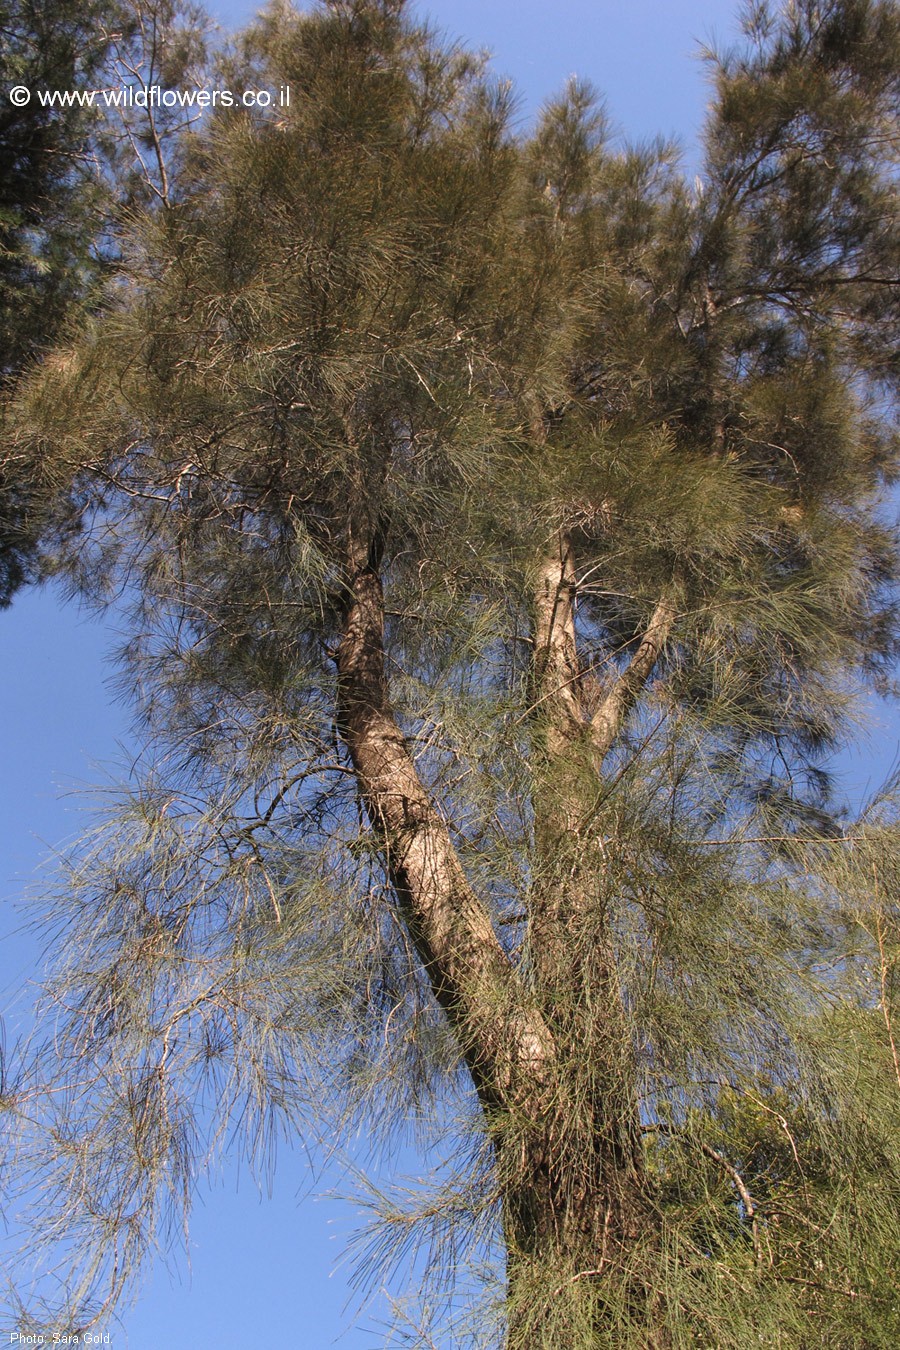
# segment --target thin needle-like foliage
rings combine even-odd
[[[362,1291],[404,1270],[415,1293],[395,1296],[386,1344],[528,1347],[889,1347],[900,1333],[894,1271],[900,1255],[900,1041],[895,790],[859,814],[837,801],[828,766],[852,732],[865,688],[889,692],[897,645],[897,542],[887,493],[896,470],[898,11],[885,0],[843,0],[747,10],[743,47],[710,57],[714,87],[702,181],[689,185],[670,146],[616,148],[592,90],[574,82],[525,137],[511,130],[512,97],[474,57],[439,40],[397,0],[333,0],[308,14],[271,7],[222,61],[250,87],[292,86],[290,109],[219,111],[183,139],[166,203],[138,215],[115,282],[91,321],[22,381],[9,415],[18,463],[52,480],[60,505],[42,533],[45,568],[129,624],[118,670],[145,745],[135,770],[39,905],[57,956],[34,1038],[3,1087],[9,1170],[31,1202],[30,1253],[59,1272],[61,1299],[23,1288],[20,1325],[86,1329],[126,1296],[149,1253],[184,1231],[200,1176],[227,1153],[264,1172],[280,1139],[369,1141],[373,1157],[414,1140],[430,1174],[380,1183],[357,1177],[372,1221],[352,1249]]]

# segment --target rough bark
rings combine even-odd
[[[525,1344],[537,1328],[527,1290],[544,1266],[600,1279],[649,1228],[630,1034],[620,995],[612,940],[604,915],[596,913],[596,847],[580,834],[589,777],[596,783],[597,755],[590,724],[582,712],[575,618],[575,563],[571,539],[562,533],[537,569],[535,603],[535,720],[541,747],[535,801],[540,877],[530,933],[535,991],[521,978],[498,940],[489,914],[468,882],[445,824],[418,774],[390,701],[385,669],[383,593],[372,543],[348,551],[345,618],[338,650],[338,723],[397,898],[435,995],[449,1016],[483,1104],[496,1147],[509,1260],[511,1345]],[[665,637],[659,624],[638,649],[645,682]],[[637,670],[618,704],[623,720],[637,691]]]
[[[583,730],[579,664],[575,625],[575,594],[576,580],[574,550],[571,538],[565,531],[560,531],[545,555],[539,559],[536,572],[534,611],[535,615],[535,708],[545,729],[548,752],[553,755],[565,753]]]
[[[648,1228],[647,1190],[636,1091],[636,1070],[630,1026],[622,1001],[613,934],[606,908],[604,841],[593,821],[602,763],[584,707],[577,639],[575,550],[572,536],[561,530],[535,569],[533,710],[535,783],[534,794],[536,861],[530,935],[537,996],[557,1040],[559,1117],[545,1131],[543,1156],[534,1171],[530,1194],[517,1197],[522,1207],[515,1225],[527,1238],[511,1267],[513,1282],[529,1282],[536,1261],[597,1281]],[[652,671],[646,641],[627,688],[633,699]],[[537,1330],[525,1315],[510,1343],[525,1342]],[[617,731],[627,713],[627,698],[619,695]]]
[[[530,919],[530,944],[539,987],[554,987],[558,971],[567,969],[571,961],[573,933],[578,931],[583,896],[577,883],[570,884],[584,865],[582,831],[595,781],[588,751],[588,729],[583,715],[575,617],[575,568],[573,543],[568,533],[561,530],[536,566],[534,602],[534,666],[532,708],[535,737],[533,802],[537,867]]]
[[[592,867],[602,868],[602,841],[590,838],[590,825],[603,763],[658,662],[677,618],[674,601],[666,594],[659,601],[634,654],[590,719],[585,716],[575,617],[576,595],[575,549],[571,534],[561,529],[538,562],[535,573],[533,714],[536,736],[534,810],[538,861],[548,871],[544,882],[538,886],[532,913],[534,958],[538,968],[551,970],[570,961],[573,928],[583,927],[584,886],[578,878]]]
[[[419,777],[390,704],[384,668],[382,587],[376,568],[366,563],[349,576],[347,613],[337,655],[339,728],[350,754],[369,819],[381,842],[386,867],[417,951],[437,999],[447,1011],[481,1098],[488,1107],[511,1109],[539,1092],[549,1079],[554,1050],[550,1032],[498,940],[490,916],[467,881],[447,829]]]

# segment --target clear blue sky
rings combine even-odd
[[[373,1323],[378,1307],[355,1328],[344,1268],[333,1274],[355,1213],[350,1205],[300,1196],[342,1184],[333,1174],[314,1181],[304,1154],[284,1149],[271,1199],[233,1172],[200,1193],[191,1235],[190,1269],[182,1251],[150,1272],[137,1306],[109,1329],[118,1350],[192,1346],[236,1347],[277,1343],[314,1350],[336,1343],[348,1350],[374,1350],[384,1339]],[[12,998],[39,959],[33,939],[19,931],[21,914],[16,905],[52,847],[77,833],[84,814],[87,784],[108,779],[127,744],[127,712],[108,698],[106,653],[115,643],[114,619],[103,626],[61,605],[52,591],[25,593],[0,619],[6,745],[0,835],[0,1006],[6,1009],[10,1040],[25,1017],[28,993]],[[522,123],[573,74],[589,78],[605,95],[612,122],[633,140],[661,134],[679,136],[692,170],[698,163],[696,140],[706,101],[703,66],[696,58],[699,42],[735,37],[734,6],[727,0],[636,0],[626,7],[610,0],[558,0],[555,5],[528,0],[434,0],[418,7],[447,32],[493,53],[496,72],[511,77],[522,94]],[[880,779],[897,752],[898,729],[882,710],[874,737],[841,763],[848,789],[855,795]],[[225,28],[247,23],[257,6],[236,0],[220,0],[209,7]]]

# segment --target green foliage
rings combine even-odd
[[[99,302],[101,288],[131,227],[130,210],[139,202],[164,202],[176,158],[175,137],[188,126],[182,114],[85,106],[46,105],[40,94],[80,97],[93,90],[185,84],[203,57],[203,14],[190,6],[183,10],[169,0],[125,0],[120,4],[36,4],[29,0],[5,0],[0,7],[0,81],[5,89],[0,122],[0,396],[6,405],[20,375],[41,358]],[[7,605],[18,586],[36,577],[39,540],[70,483],[60,465],[36,473],[10,448],[5,430],[0,455],[0,607]],[[31,97],[24,107],[15,106],[6,96],[15,85],[25,86]]]
[[[4,89],[0,129],[0,390],[7,386],[37,351],[53,342],[71,302],[83,295],[93,269],[89,251],[95,233],[94,192],[87,160],[90,141],[90,118],[82,109],[47,109],[34,96],[25,108],[16,108],[7,97],[10,87],[23,84],[27,89],[85,87],[100,68],[107,44],[98,8],[61,2],[48,7],[18,0],[5,0],[0,9],[0,81]],[[0,604],[4,604],[25,577],[35,533],[28,528],[29,494],[8,462],[0,470]]]
[[[106,41],[98,13],[92,8],[61,3],[48,7],[6,0],[0,13],[3,38],[1,74],[4,90],[0,142],[0,320],[3,334],[0,375],[4,380],[17,371],[38,344],[51,342],[69,298],[80,291],[91,233],[85,159],[89,149],[89,117],[84,110],[43,108],[35,95],[39,88],[87,88],[105,56]],[[25,108],[16,108],[7,97],[9,87],[19,83],[36,92]]]

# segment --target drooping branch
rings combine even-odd
[[[894,1030],[891,1003],[891,986],[893,982],[892,962],[888,956],[885,944],[884,922],[881,906],[880,884],[877,866],[873,863],[872,867],[873,885],[873,893],[875,904],[875,920],[879,961],[880,1005],[893,1060],[894,1071],[898,1086],[900,1088],[900,1054]]]
[[[677,618],[677,611],[671,597],[665,594],[658,602],[638,647],[627,667],[619,676],[591,720],[590,727],[591,740],[600,765],[605,759],[616,739],[628,714],[636,702],[660,658]]]

